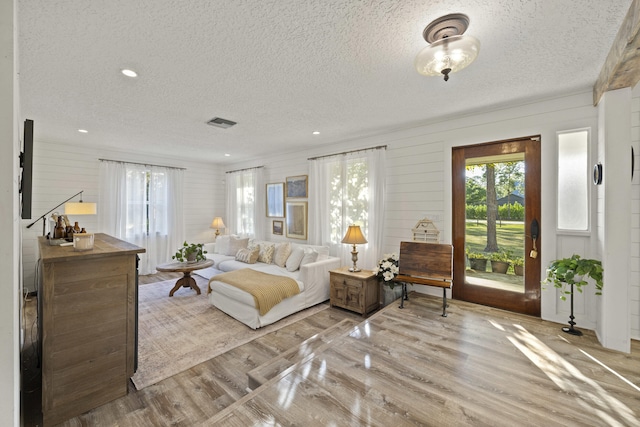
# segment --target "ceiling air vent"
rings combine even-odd
[[[209,125],[218,127],[226,129],[231,127],[237,124],[238,123],[229,120],[217,117],[213,118],[206,123]]]

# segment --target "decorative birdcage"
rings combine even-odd
[[[439,236],[440,232],[439,231],[432,221],[426,218],[420,220],[412,230],[413,234],[413,240],[416,241],[432,243],[440,243]]]

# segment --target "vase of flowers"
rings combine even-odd
[[[393,280],[397,275],[399,271],[399,258],[397,254],[393,253],[391,254],[385,254],[382,259],[378,262],[377,266],[374,270],[374,272],[382,284],[383,296],[383,305],[387,305],[392,302],[401,297],[402,293],[402,286],[395,286],[396,284]]]

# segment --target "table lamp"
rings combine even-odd
[[[35,223],[41,219],[43,220],[43,237],[46,233],[46,216],[53,211],[64,204],[65,206],[65,214],[70,215],[95,215],[97,212],[97,204],[90,202],[83,202],[82,197],[83,191],[80,191],[57,205],[53,208],[28,225],[27,228],[31,228]],[[67,203],[71,200],[80,194],[80,202],[75,202]]]
[[[97,204],[90,202],[83,202],[81,194],[81,198],[79,202],[65,202],[64,207],[65,215],[97,215]],[[78,222],[75,222],[74,231],[77,233],[81,231],[79,227]]]
[[[215,217],[212,222],[210,228],[216,229],[215,236],[215,240],[220,235],[220,231],[218,230],[222,229],[226,228],[226,227],[221,217]]]
[[[350,225],[346,234],[344,238],[342,239],[342,243],[350,244],[354,245],[351,252],[352,255],[353,267],[348,268],[350,272],[357,272],[361,271],[357,266],[358,253],[356,248],[356,244],[366,244],[367,241],[358,225]]]

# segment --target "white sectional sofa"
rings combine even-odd
[[[206,257],[214,261],[212,269],[195,272],[210,279],[209,286],[210,290],[209,297],[211,304],[254,329],[268,325],[296,312],[328,300],[330,293],[329,271],[340,267],[340,258],[328,256],[329,247],[283,242],[278,243],[237,238],[236,236],[219,236],[213,250],[205,245],[207,252]],[[272,308],[262,316],[256,307],[252,295],[221,281],[215,280],[215,274],[219,272],[228,272],[248,268],[266,273],[290,277],[297,282],[300,293],[285,299]]]

